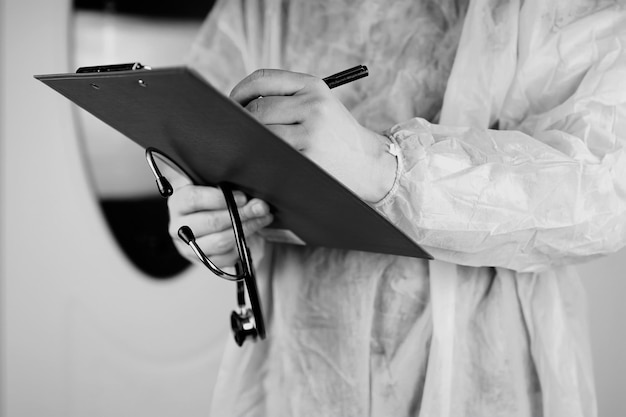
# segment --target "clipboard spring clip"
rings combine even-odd
[[[215,265],[199,246],[191,229],[187,226],[180,227],[178,231],[178,237],[189,246],[200,261],[212,272],[219,277],[237,283],[237,297],[238,309],[231,313],[230,321],[235,341],[240,347],[249,338],[254,339],[259,338],[264,340],[266,335],[264,323],[251,254],[245,240],[242,224],[231,188],[226,183],[219,186],[225,198],[235,238],[239,259],[235,266],[235,273],[226,272]],[[161,196],[166,198],[172,195],[174,190],[167,178],[161,173],[155,161],[154,154],[158,156],[169,165],[175,167],[189,178],[181,166],[156,148],[150,147],[145,150],[146,159],[151,170],[156,179],[157,187]]]

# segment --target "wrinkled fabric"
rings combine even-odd
[[[375,207],[437,258],[433,261],[352,251],[274,244],[255,237],[253,251],[268,328],[268,339],[239,348],[232,342],[226,350],[213,402],[213,416],[514,416],[587,417],[597,415],[583,289],[572,264],[609,254],[625,246],[626,164],[623,147],[626,130],[626,5],[623,1],[541,0],[398,1],[303,0],[218,0],[193,48],[189,63],[225,93],[247,74],[260,67],[282,68],[324,76],[363,62],[371,69],[369,78],[333,90],[363,125],[386,133],[399,145],[398,174],[392,191]]]

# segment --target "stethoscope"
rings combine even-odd
[[[231,313],[230,321],[235,341],[240,347],[248,338],[255,339],[265,339],[266,333],[251,255],[246,242],[241,221],[231,188],[226,184],[222,184],[217,187],[222,191],[227,205],[235,238],[239,259],[235,266],[235,273],[226,272],[215,265],[204,253],[197,243],[191,228],[187,226],[180,227],[177,233],[180,239],[188,245],[200,261],[212,272],[219,277],[237,283],[237,297],[238,309]],[[156,148],[150,147],[145,150],[146,159],[151,170],[156,179],[158,190],[161,196],[166,198],[172,195],[174,190],[167,178],[162,175],[155,162],[154,155],[158,155],[161,159],[174,166],[183,174],[190,178],[182,167]]]

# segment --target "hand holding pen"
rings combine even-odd
[[[362,126],[333,94],[330,88],[367,76],[367,67],[359,66],[322,79],[310,75],[280,70],[258,70],[240,82],[231,93],[231,98],[240,103],[266,127],[335,177],[365,201],[373,203],[383,198],[390,189],[395,177],[396,163],[395,158],[387,152],[387,142],[385,137]]]

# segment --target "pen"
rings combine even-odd
[[[331,88],[331,89],[367,76],[368,74],[368,70],[366,66],[362,65],[359,65],[354,67],[340,72],[327,77],[322,80]]]

